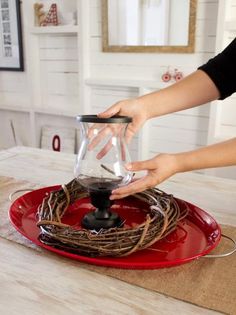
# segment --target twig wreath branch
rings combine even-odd
[[[141,193],[138,193],[132,196],[142,201],[147,205],[147,209],[143,210],[146,214],[146,220],[142,223],[134,227],[128,227],[113,228],[97,232],[84,229],[79,229],[75,227],[62,223],[62,219],[69,205],[74,203],[78,199],[83,198],[88,196],[87,191],[80,185],[76,179],[73,180],[56,191],[53,191],[44,198],[42,203],[38,209],[38,221],[37,225],[40,227],[41,231],[39,238],[42,243],[71,252],[87,256],[126,256],[132,253],[146,248],[165,237],[170,233],[176,229],[178,222],[184,218],[188,212],[188,206],[181,210],[177,202],[173,197],[156,188],[149,189]]]

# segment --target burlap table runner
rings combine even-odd
[[[236,254],[223,258],[208,259],[204,257],[189,263],[177,267],[153,270],[127,270],[95,266],[80,263],[84,268],[98,272],[150,290],[153,290],[163,294],[207,308],[222,312],[228,314],[236,315]],[[8,218],[8,212],[10,205],[8,198],[9,194],[18,189],[32,188],[35,189],[41,186],[23,181],[18,181],[12,178],[4,177],[0,177],[0,236],[32,248],[43,252],[43,250],[33,244],[18,233],[11,225]],[[236,227],[222,226],[223,232],[227,235],[236,239]],[[226,242],[222,241],[214,253],[227,251],[230,245]]]

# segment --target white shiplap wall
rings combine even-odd
[[[20,108],[29,106],[29,97],[27,91],[27,77],[26,73],[1,71],[0,74],[0,96],[1,104],[2,106],[11,107],[18,107]]]
[[[44,35],[39,37],[39,52],[41,75],[41,85],[42,103],[39,107],[54,109],[55,111],[59,110],[72,111],[78,109],[78,89],[79,85],[78,80],[78,61],[77,40],[77,36],[67,36]]]
[[[226,99],[222,102],[220,102],[221,111],[220,124],[218,132],[218,137],[223,138],[236,137],[236,93],[233,94],[233,95]],[[226,32],[225,31],[225,35],[223,39],[223,44],[225,48],[236,36],[236,31],[234,30],[230,30]],[[236,0],[233,0],[230,7],[230,14],[228,17],[229,20],[234,20],[235,22],[235,29],[236,27]],[[235,175],[236,173],[236,168],[235,170]]]
[[[219,106],[220,116],[218,129],[215,136],[222,139],[231,137],[236,136],[236,94],[233,94],[232,96],[226,99],[222,102],[220,101],[217,105]],[[226,27],[222,31],[221,25],[218,25],[218,32],[222,34],[217,49],[221,50],[227,46],[236,36],[236,0],[229,0],[223,1],[221,0],[223,5],[226,4],[224,15],[223,17],[220,13],[219,19],[219,23],[222,23],[226,20]],[[227,26],[227,24],[231,24],[231,27]],[[231,21],[231,23],[228,22]]]
[[[214,55],[218,4],[218,0],[198,0],[197,11],[196,38],[196,51],[192,54],[106,53],[101,52],[101,0],[88,0],[90,12],[89,39],[86,68],[90,78],[130,80],[151,80],[163,86],[160,78],[169,66],[183,71],[186,76]],[[39,40],[40,78],[40,93],[42,97],[40,102],[36,104],[36,111],[35,122],[37,139],[36,143],[39,144],[41,128],[43,124],[52,124],[64,126],[75,126],[73,117],[63,117],[60,113],[80,113],[83,104],[79,104],[80,97],[79,86],[79,78],[80,74],[78,46],[84,44],[76,42],[81,39],[75,35],[40,35]],[[209,112],[209,106],[205,105],[200,107],[162,117],[151,121],[142,140],[146,142],[147,151],[145,155],[149,157],[160,152],[174,152],[193,149],[206,145],[207,139]],[[0,72],[0,106],[13,106],[17,108],[29,107],[31,103],[29,87],[30,75],[27,68],[24,73]],[[121,99],[136,97],[141,93],[139,89],[133,86],[109,86],[96,84],[89,87],[89,106],[82,109],[85,114],[99,112]],[[12,139],[11,130],[5,128],[3,122],[12,119],[22,122],[24,130],[19,133],[22,143],[28,146],[29,142],[27,136],[29,121],[29,114],[16,112],[12,113],[6,110],[0,112],[0,129],[3,135],[7,129],[9,139]],[[236,131],[234,116],[235,110],[235,99],[233,96],[229,103],[225,102],[225,110],[222,116],[221,132],[228,135]],[[134,159],[139,156],[138,147],[139,140],[137,135],[131,145],[131,153]],[[232,16],[236,17],[236,1],[232,0],[231,10]],[[153,91],[149,86],[139,86],[147,91]],[[24,55],[26,59],[29,52],[25,50]],[[77,3],[73,0],[72,8]],[[28,36],[25,29],[23,35]],[[46,111],[52,111],[50,116]],[[236,36],[231,32],[229,36]]]
[[[4,110],[0,112],[0,149],[8,148],[12,146],[23,145],[29,146],[30,144],[30,132],[29,134],[30,126],[30,120],[29,113],[25,112],[21,112]],[[24,126],[23,128],[21,127]]]
[[[210,121],[209,128],[208,143],[212,143],[221,141],[236,137],[236,93],[230,97],[222,101],[216,101],[212,103]],[[216,53],[222,51],[236,36],[236,0],[219,0],[219,10],[217,32]],[[221,168],[210,170],[207,172],[211,175],[220,176],[229,178],[236,179],[236,166],[231,167]]]

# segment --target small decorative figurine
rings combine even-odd
[[[58,24],[58,19],[57,8],[57,4],[53,3],[55,4],[52,4],[45,18],[41,24],[41,26],[57,26]]]
[[[178,69],[174,69],[174,73],[172,74],[169,70],[169,66],[168,69],[164,74],[163,73],[161,77],[162,81],[167,83],[168,82],[172,80],[172,79],[177,82],[178,81],[179,81],[184,77],[183,72],[179,71]]]
[[[177,70],[179,69],[175,69],[175,73],[173,77],[175,81],[180,81],[183,77],[183,73],[179,71]]]
[[[162,76],[162,81],[165,82],[169,82],[171,79],[171,75],[168,69],[167,72],[165,72]]]
[[[34,6],[35,24],[35,26],[56,26],[58,25],[58,21],[57,4],[55,4],[55,3],[51,5],[49,10],[47,14],[43,9],[44,5],[41,3],[35,3]]]
[[[45,10],[44,12],[43,10],[43,6],[45,6],[41,3],[35,3],[34,6],[34,14],[35,22],[35,26],[40,26],[41,24],[44,20],[46,16]]]

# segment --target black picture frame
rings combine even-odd
[[[21,0],[0,0],[0,71],[24,71],[23,54],[22,34],[21,13]]]

